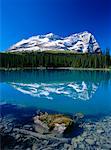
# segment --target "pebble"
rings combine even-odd
[[[83,144],[79,144],[79,148],[84,150],[85,149],[85,145]]]
[[[25,129],[29,129],[33,126],[29,125],[24,125],[23,128]]]
[[[84,137],[88,136],[87,135],[87,132],[84,131],[82,135]]]
[[[70,145],[71,144],[66,144],[65,142],[64,147],[64,149],[69,149]]]
[[[73,146],[73,148],[77,148],[77,143],[74,143]]]
[[[97,129],[97,133],[99,134],[104,133],[104,130],[100,129]]]
[[[27,148],[26,150],[31,150],[31,148]]]
[[[73,144],[81,142],[84,140],[81,136],[79,136],[77,137],[72,139],[71,143]]]
[[[106,143],[107,144],[104,144],[102,148],[105,149],[111,150],[111,145]]]
[[[16,140],[20,138],[21,136],[22,135],[18,134],[14,136],[16,137],[15,138]]]
[[[89,144],[90,145],[94,145],[95,143],[96,142],[92,139],[85,139],[85,142]]]
[[[70,146],[68,150],[74,150],[73,146]]]
[[[44,140],[43,143],[43,144],[48,145],[49,141],[48,140]]]

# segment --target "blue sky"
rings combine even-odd
[[[44,34],[51,32],[52,32],[59,35],[64,37],[65,36],[75,33],[85,31],[90,31],[95,37],[103,50],[107,47],[111,48],[111,8],[111,0],[1,0],[1,10],[0,14],[1,18],[0,22],[0,36],[1,40],[0,38],[1,43],[0,46],[0,50],[4,50],[11,46],[13,44],[25,38],[27,38],[33,35]]]

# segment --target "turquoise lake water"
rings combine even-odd
[[[111,113],[111,72],[95,71],[86,71],[52,70],[35,70],[35,71],[28,70],[26,71],[1,71],[0,74],[1,78],[0,79],[0,99],[1,105],[6,104],[16,105],[20,107],[33,108],[44,110],[55,111],[55,112],[71,114],[78,112],[81,112],[87,115],[105,115]]]

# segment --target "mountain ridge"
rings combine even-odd
[[[12,52],[35,51],[42,51],[51,50],[68,51],[72,51],[76,53],[100,53],[101,51],[100,47],[95,38],[90,32],[86,31],[85,31],[83,32],[82,32],[70,35],[70,36],[63,37],[56,35],[52,33],[44,34],[46,35],[41,35],[33,36],[27,39],[24,39],[11,46],[8,50],[8,51]]]

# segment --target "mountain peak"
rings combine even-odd
[[[50,32],[51,33],[46,34],[47,37],[57,36],[55,34]]]
[[[49,33],[43,36],[45,36],[45,37],[50,39],[51,40],[58,40],[63,39],[61,37],[53,33]]]

